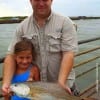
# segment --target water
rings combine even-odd
[[[15,28],[16,28],[18,24],[0,24],[0,56],[4,56],[7,51],[8,46],[11,41],[11,40],[14,35]]]
[[[78,40],[82,40],[91,38],[96,37],[100,37],[100,24],[99,26],[100,22],[100,19],[96,20],[94,19],[92,20],[80,20],[74,21],[77,23],[78,27]],[[96,70],[92,70],[92,71],[86,74],[81,77],[77,78],[76,82],[77,82],[79,89],[82,90],[87,88],[87,86],[94,85],[92,84],[96,82]],[[98,59],[97,59],[89,63],[82,65],[82,66],[75,69],[76,73],[77,76],[79,74],[94,67],[96,67],[96,63],[98,63],[99,65],[100,66],[100,62],[100,58]],[[78,63],[82,61],[90,59],[99,55],[100,55],[100,50],[99,50],[92,52],[85,55],[84,55],[77,57],[76,56],[75,63]],[[79,48],[79,52],[81,52],[87,49],[89,49],[100,46],[100,40],[97,41],[88,43],[80,45]],[[100,75],[100,68],[99,66],[99,77]],[[100,81],[100,76],[99,79]]]
[[[78,31],[77,32],[78,36],[78,40],[88,39],[94,37],[100,36],[100,19],[95,19],[97,20],[93,19],[91,20],[74,20],[74,21],[78,26]],[[15,30],[18,25],[19,24],[0,24],[0,56],[4,56],[7,51],[8,46],[11,41],[12,37],[13,37],[14,33]],[[88,46],[91,47],[96,46],[96,45],[92,45],[94,44]],[[83,44],[81,48],[84,49],[84,48]],[[97,45],[99,45],[100,45],[98,42]]]
[[[78,26],[78,30],[77,32],[78,36],[78,40],[90,39],[91,38],[96,37],[100,37],[100,19],[93,19],[91,20],[74,20],[74,21]],[[11,41],[12,37],[14,36],[14,32],[16,28],[19,25],[17,24],[0,24],[0,57],[5,56],[5,55],[7,51],[8,46]],[[94,82],[95,82],[96,78],[96,74],[95,76],[96,71],[95,70],[90,72],[92,73],[88,75],[87,73],[84,77],[83,75],[82,77],[77,79],[77,83],[79,84],[79,88],[82,89],[86,87],[86,85],[88,85]],[[82,67],[76,68],[76,72],[77,74],[75,75],[79,74],[84,71],[91,68],[96,66],[96,63],[99,63],[100,65],[100,59],[98,59],[90,63],[83,65]],[[77,63],[84,60],[88,59],[92,57],[100,55],[100,50],[98,50],[96,51],[91,53],[78,57],[75,59],[75,63]],[[89,43],[81,45],[80,47],[79,45],[79,51],[83,52],[82,51],[84,50],[99,46],[100,46],[100,40],[97,40],[99,41]],[[2,63],[0,66],[1,66],[0,69],[2,70]],[[2,75],[2,71],[0,72],[0,76]],[[99,73],[100,71],[100,66],[99,68]],[[99,79],[100,81],[100,76]],[[86,84],[83,84],[84,83]]]

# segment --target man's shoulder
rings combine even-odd
[[[71,20],[69,16],[65,16],[58,13],[52,12],[54,18],[57,18],[55,19],[66,21],[64,20],[68,21],[72,21]]]
[[[32,22],[32,16],[33,15],[29,16],[23,20],[20,24],[21,26],[22,24],[22,26],[27,24],[31,22]]]
[[[32,16],[33,15],[29,16],[26,18],[18,25],[17,30],[25,30],[31,25],[32,21]]]

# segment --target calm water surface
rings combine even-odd
[[[78,40],[90,39],[91,38],[96,37],[100,37],[100,19],[93,19],[91,20],[74,20],[74,21],[78,26],[78,30],[77,32],[78,36]],[[7,50],[8,47],[10,42],[11,42],[12,37],[14,36],[14,32],[16,28],[19,25],[17,24],[0,24],[0,57],[4,56],[6,54]],[[95,82],[96,77],[95,72],[96,74],[95,70],[90,72],[93,74],[85,74],[87,75],[83,76],[82,77],[77,79],[77,83],[79,84],[79,88],[81,89],[85,88],[85,86],[90,84],[94,82]],[[96,66],[96,63],[99,63],[100,65],[100,59],[96,60],[90,63],[83,65],[80,69],[80,67],[76,69],[76,73],[78,73],[75,75],[79,74],[84,71],[91,68]],[[100,55],[100,50],[98,50],[96,51],[91,53],[78,57],[75,59],[75,63],[77,63],[84,60],[91,58],[94,56],[96,56]],[[100,46],[100,40],[97,40],[99,41],[89,43],[79,46],[79,51],[81,51],[95,47]],[[2,72],[1,70],[0,75],[2,75]],[[99,67],[99,71],[100,73],[100,69]],[[2,70],[2,67],[1,67],[0,68]],[[0,66],[2,66],[2,64],[0,65]],[[100,76],[99,79],[100,81]],[[84,83],[86,84],[83,84]]]

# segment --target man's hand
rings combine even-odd
[[[65,91],[71,95],[72,95],[71,89],[67,86],[65,84],[59,83],[60,86],[64,89],[65,89]]]
[[[71,96],[72,94],[71,89],[67,86],[65,86],[65,88],[66,92],[68,92]]]
[[[63,88],[70,94],[72,94],[72,93],[69,87],[65,85],[66,82],[68,78],[69,74],[71,71],[73,66],[74,58],[74,52],[70,51],[68,52],[63,52],[62,61],[61,60],[61,65],[58,78],[58,82],[61,86]]]

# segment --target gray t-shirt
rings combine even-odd
[[[71,51],[76,52],[78,47],[77,42],[77,36],[75,28],[72,21],[67,17],[64,17],[59,15],[52,12],[51,14],[46,21],[44,26],[43,27],[39,27],[34,17],[32,16],[31,16],[27,18],[20,24],[15,33],[15,37],[14,37],[12,42],[9,47],[8,50],[9,53],[13,53],[13,48],[16,42],[22,39],[23,37],[26,38],[30,39],[34,45],[37,53],[37,58],[36,63],[39,67],[40,68],[41,80],[46,81],[57,81],[59,72],[60,64],[61,66],[62,52],[65,51]],[[75,78],[75,74],[73,69],[71,73],[70,71],[70,74],[68,78],[70,81],[71,79],[74,80]]]

